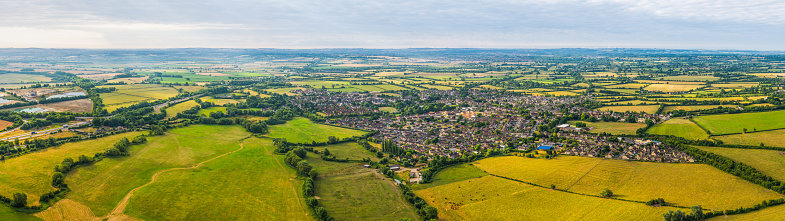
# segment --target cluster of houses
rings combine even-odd
[[[377,93],[365,93],[349,92],[343,93],[324,90],[308,89],[302,90],[298,89],[290,92],[300,94],[304,96],[299,96],[296,103],[301,109],[304,104],[313,105],[322,113],[326,116],[362,115],[366,114],[379,112],[378,108],[372,108],[373,106],[392,102],[395,102],[396,98],[386,98],[381,96]]]
[[[373,137],[379,139],[392,139],[402,148],[414,150],[420,154],[446,156],[452,158],[456,158],[479,149],[515,147],[521,149],[530,149],[538,146],[531,139],[538,125],[547,124],[556,117],[566,114],[583,114],[597,118],[607,116],[622,119],[633,114],[641,122],[650,119],[655,122],[665,120],[671,116],[665,115],[638,113],[619,113],[591,110],[575,105],[592,98],[587,96],[581,97],[559,97],[527,96],[483,90],[470,90],[470,96],[462,95],[456,90],[443,91],[436,90],[422,91],[416,96],[390,97],[367,93],[343,93],[309,89],[297,92],[303,95],[300,101],[310,103],[328,116],[339,115],[355,115],[374,110],[368,109],[368,104],[379,105],[388,105],[395,102],[427,101],[459,106],[453,110],[429,112],[420,114],[370,118],[366,117],[329,118],[326,123],[359,129],[380,131]],[[588,128],[573,127],[567,124],[556,126],[559,130],[556,135],[572,142],[557,142],[540,137],[538,142],[552,144],[553,150],[565,154],[581,156],[633,160],[668,162],[694,162],[693,158],[684,153],[655,141],[646,142],[625,140],[621,141],[608,141],[609,137],[584,133]],[[548,131],[541,134],[550,135]]]
[[[557,150],[563,154],[576,156],[597,157],[612,159],[632,160],[681,163],[690,162],[695,162],[694,158],[683,152],[657,141],[636,139],[632,139],[616,137],[615,140],[611,137],[582,133],[575,133],[559,132],[558,136],[567,138],[571,140],[575,140],[577,145],[565,145],[557,146]]]

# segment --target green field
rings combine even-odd
[[[369,151],[364,148],[358,144],[354,142],[346,142],[344,143],[336,144],[323,147],[317,147],[313,148],[316,150],[323,151],[326,147],[330,152],[334,156],[338,159],[345,159],[347,158],[351,160],[361,160],[364,158],[375,158],[376,154]]]
[[[606,106],[599,108],[596,109],[604,111],[623,112],[643,112],[651,114],[655,113],[659,107],[659,105],[642,105],[638,106]]]
[[[397,111],[397,109],[393,107],[379,107],[379,110],[384,112],[393,113]]]
[[[60,146],[46,149],[3,161],[0,165],[0,195],[10,197],[17,192],[26,193],[28,197],[28,205],[39,205],[38,199],[40,195],[55,190],[51,185],[51,179],[55,165],[59,165],[65,158],[69,157],[76,159],[81,155],[92,156],[96,153],[104,151],[108,147],[112,146],[115,142],[124,137],[132,138],[144,132],[130,132],[96,139],[64,144]]]
[[[192,100],[188,100],[166,108],[166,118],[169,118],[174,117],[179,113],[199,105],[199,104]]]
[[[250,138],[243,141],[243,149],[208,162],[196,168],[170,171],[161,174],[156,181],[136,192],[130,199],[126,214],[146,220],[308,220],[310,211],[304,204],[300,195],[301,179],[295,179],[295,171],[284,163],[283,156],[273,154],[274,147],[269,139]]]
[[[115,87],[117,90],[110,93],[104,93],[100,94],[107,111],[111,112],[121,107],[125,107],[144,101],[151,102],[156,100],[169,98],[177,95],[178,91],[170,87],[164,87],[160,85],[150,84],[132,84],[128,85],[121,85],[99,86],[100,87]]]
[[[700,110],[713,109],[719,107],[732,107],[735,105],[698,105],[694,106],[666,106],[663,110],[664,113],[670,112],[675,110],[694,111]]]
[[[367,133],[362,131],[343,128],[326,125],[318,124],[312,122],[306,118],[299,117],[282,124],[269,126],[269,132],[266,136],[273,138],[284,138],[289,142],[298,143],[326,142],[329,136],[334,136],[340,139],[343,138],[361,135]]]
[[[781,151],[774,150],[756,149],[725,148],[717,147],[698,147],[699,149],[724,156],[741,163],[749,165],[763,173],[772,177],[777,180],[781,181],[785,181],[785,154]]]
[[[692,120],[705,129],[711,132],[712,135],[717,135],[737,133],[742,133],[744,128],[746,128],[748,132],[785,128],[785,111],[772,111],[768,112],[745,113],[739,114],[723,114],[715,115],[697,116]]]
[[[702,76],[678,75],[680,76],[671,76],[659,78],[657,78],[661,80],[678,81],[712,81],[720,79],[719,77],[712,76],[708,75]]]
[[[711,138],[715,139],[720,140],[727,144],[750,145],[754,146],[758,146],[762,143],[766,146],[785,147],[785,130],[774,130],[759,132],[741,134],[737,134],[718,136],[714,136]]]
[[[651,134],[664,135],[671,135],[695,140],[700,139],[708,139],[709,135],[702,129],[690,120],[678,118],[674,118],[664,122],[660,124],[657,124],[649,129],[647,133]]]
[[[402,198],[400,190],[393,182],[376,173],[371,169],[367,169],[356,163],[343,163],[323,161],[315,155],[309,154],[307,159],[321,175],[317,180],[315,194],[319,199],[320,205],[324,206],[330,215],[339,220],[397,220],[404,217],[415,221],[419,218],[414,208]]]
[[[488,174],[469,163],[450,167],[445,169],[444,169],[437,173],[435,177],[433,178],[433,182],[424,184],[416,184],[413,186],[413,190],[417,190],[429,188],[461,181],[471,179],[482,177],[488,175]]]
[[[65,198],[79,202],[89,207],[95,215],[100,216],[108,214],[125,196],[130,190],[148,183],[155,172],[171,168],[187,167],[231,151],[239,149],[238,141],[250,135],[240,126],[194,125],[188,127],[173,129],[163,136],[150,137],[147,144],[133,146],[130,150],[130,156],[118,158],[109,158],[89,166],[78,169],[68,174],[66,182],[72,190]]]
[[[603,188],[609,188],[621,199],[640,201],[646,201],[657,198],[663,198],[672,205],[689,207],[695,205],[702,205],[704,209],[724,210],[752,206],[764,200],[782,198],[782,195],[724,172],[705,164],[673,164],[615,160],[569,156],[560,156],[554,160],[517,157],[500,157],[484,159],[475,163],[477,167],[491,174],[514,178],[544,186],[555,185],[557,189],[567,190],[573,192],[592,195],[598,195]]]
[[[0,220],[28,221],[39,220],[43,220],[39,218],[32,215],[20,212],[18,212],[13,209],[9,207],[4,205],[0,205]]]
[[[209,116],[211,113],[216,112],[222,112],[226,113],[226,111],[227,107],[210,107],[208,108],[201,109],[196,113],[199,115],[204,114],[202,115]]]
[[[583,122],[587,124],[587,127],[593,127],[589,132],[594,133],[604,133],[602,132],[620,135],[621,134],[634,135],[637,129],[642,128],[646,126],[646,124],[640,123],[613,122],[612,122]],[[570,121],[569,123],[574,126],[577,121]]]
[[[30,83],[49,82],[53,79],[42,75],[25,74],[7,73],[0,73],[0,84],[5,84],[26,83]]]
[[[415,193],[423,198],[432,206],[436,207],[442,220],[662,220],[662,213],[677,209],[670,207],[651,207],[643,204],[574,194],[551,190],[492,176],[485,176],[480,178],[471,179],[417,191]]]

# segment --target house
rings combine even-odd
[[[371,168],[371,165],[366,164],[362,166],[365,168]]]
[[[398,165],[389,165],[389,169],[392,170],[400,170],[400,166]]]

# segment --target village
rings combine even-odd
[[[469,90],[468,94],[457,91],[422,91],[414,95],[397,97],[381,95],[377,93],[337,92],[309,89],[295,91],[303,95],[297,104],[314,106],[327,116],[348,116],[328,118],[325,123],[372,131],[380,131],[372,138],[379,139],[392,139],[401,147],[408,150],[413,150],[420,154],[444,156],[454,158],[483,149],[515,149],[521,151],[529,151],[541,149],[546,146],[555,153],[580,156],[628,160],[667,162],[695,162],[693,158],[683,152],[657,141],[625,139],[603,134],[591,133],[591,127],[577,127],[561,122],[566,118],[577,116],[623,122],[632,119],[637,123],[649,121],[656,123],[669,119],[670,115],[640,113],[599,111],[580,107],[579,103],[590,100],[591,96],[568,97],[524,96],[516,94],[485,90]],[[379,111],[377,107],[401,105],[403,103],[408,104],[407,109],[413,107],[422,113],[396,115]],[[439,111],[426,111],[424,107],[441,105],[455,107]]]

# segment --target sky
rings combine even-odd
[[[200,0],[0,0],[0,48],[16,47],[65,48],[178,48],[193,47],[216,48],[507,48],[636,48],[785,50],[785,0],[517,0],[513,1],[459,0],[282,0],[278,1]]]

